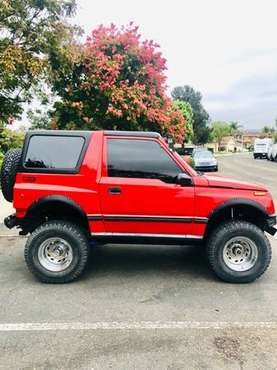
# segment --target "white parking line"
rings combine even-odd
[[[160,322],[158,321],[154,322],[150,321],[132,322],[121,322],[114,321],[110,322],[102,322],[82,323],[80,322],[70,323],[71,322],[63,323],[4,323],[0,324],[0,332],[31,331],[63,331],[70,330],[74,331],[79,330],[124,330],[140,330],[173,329],[241,329],[277,329],[277,322],[215,322],[209,321],[205,322],[197,321],[172,321]]]

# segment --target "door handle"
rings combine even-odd
[[[36,182],[37,178],[35,176],[29,175],[31,176],[27,175],[25,177],[24,175],[22,179],[24,183],[25,182]]]
[[[121,192],[122,192],[120,187],[111,187],[113,188],[109,188],[108,191],[109,194],[116,195],[121,194]]]

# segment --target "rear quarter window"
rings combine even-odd
[[[28,169],[61,170],[76,170],[85,142],[85,138],[74,136],[35,135],[30,137],[26,154],[24,161],[24,167]]]

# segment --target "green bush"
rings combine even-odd
[[[191,155],[194,148],[192,147],[182,147],[180,148],[175,148],[176,152],[180,155],[182,156],[187,155]]]
[[[4,156],[4,155],[1,151],[0,153],[0,168],[1,168]]]
[[[4,128],[0,133],[0,152],[5,153],[6,153],[9,149],[22,147],[25,135],[25,131],[17,130],[17,131]]]
[[[178,154],[182,156],[186,154],[184,148],[175,148],[175,150]]]
[[[0,168],[2,165],[3,159],[5,154],[9,149],[22,147],[25,135],[25,131],[18,130],[16,131],[5,128],[1,130],[0,131]]]

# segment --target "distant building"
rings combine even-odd
[[[206,144],[205,146],[211,149],[215,152],[221,151],[224,152],[231,152],[242,151],[242,146],[238,143],[237,142],[234,136],[225,136],[221,141],[220,145],[216,142]]]
[[[242,140],[242,144],[244,149],[248,149],[252,147],[253,147],[255,139],[260,138],[272,138],[272,134],[268,134],[256,132],[247,131],[249,132],[245,132],[241,135],[240,140]]]
[[[219,148],[218,146],[218,151],[230,152],[234,152],[237,151],[236,146],[236,141],[234,137],[232,136],[227,136],[222,139]]]
[[[259,138],[272,137],[272,135],[271,134],[267,134],[256,132],[240,132],[242,133],[238,133],[233,136],[227,136],[223,138],[221,142],[220,147],[215,143],[214,142],[215,150],[215,151],[236,152],[242,152],[242,151],[251,149],[254,145],[254,143],[255,139]]]
[[[254,144],[255,139],[260,138],[272,138],[272,134],[268,134],[257,132],[245,131],[247,132],[239,132],[232,136],[227,136],[222,139],[220,146],[215,142],[209,142],[203,146],[215,152],[221,151],[226,152],[240,152],[248,150],[252,148]],[[185,147],[189,146],[190,147],[196,147],[192,144],[185,144]]]

